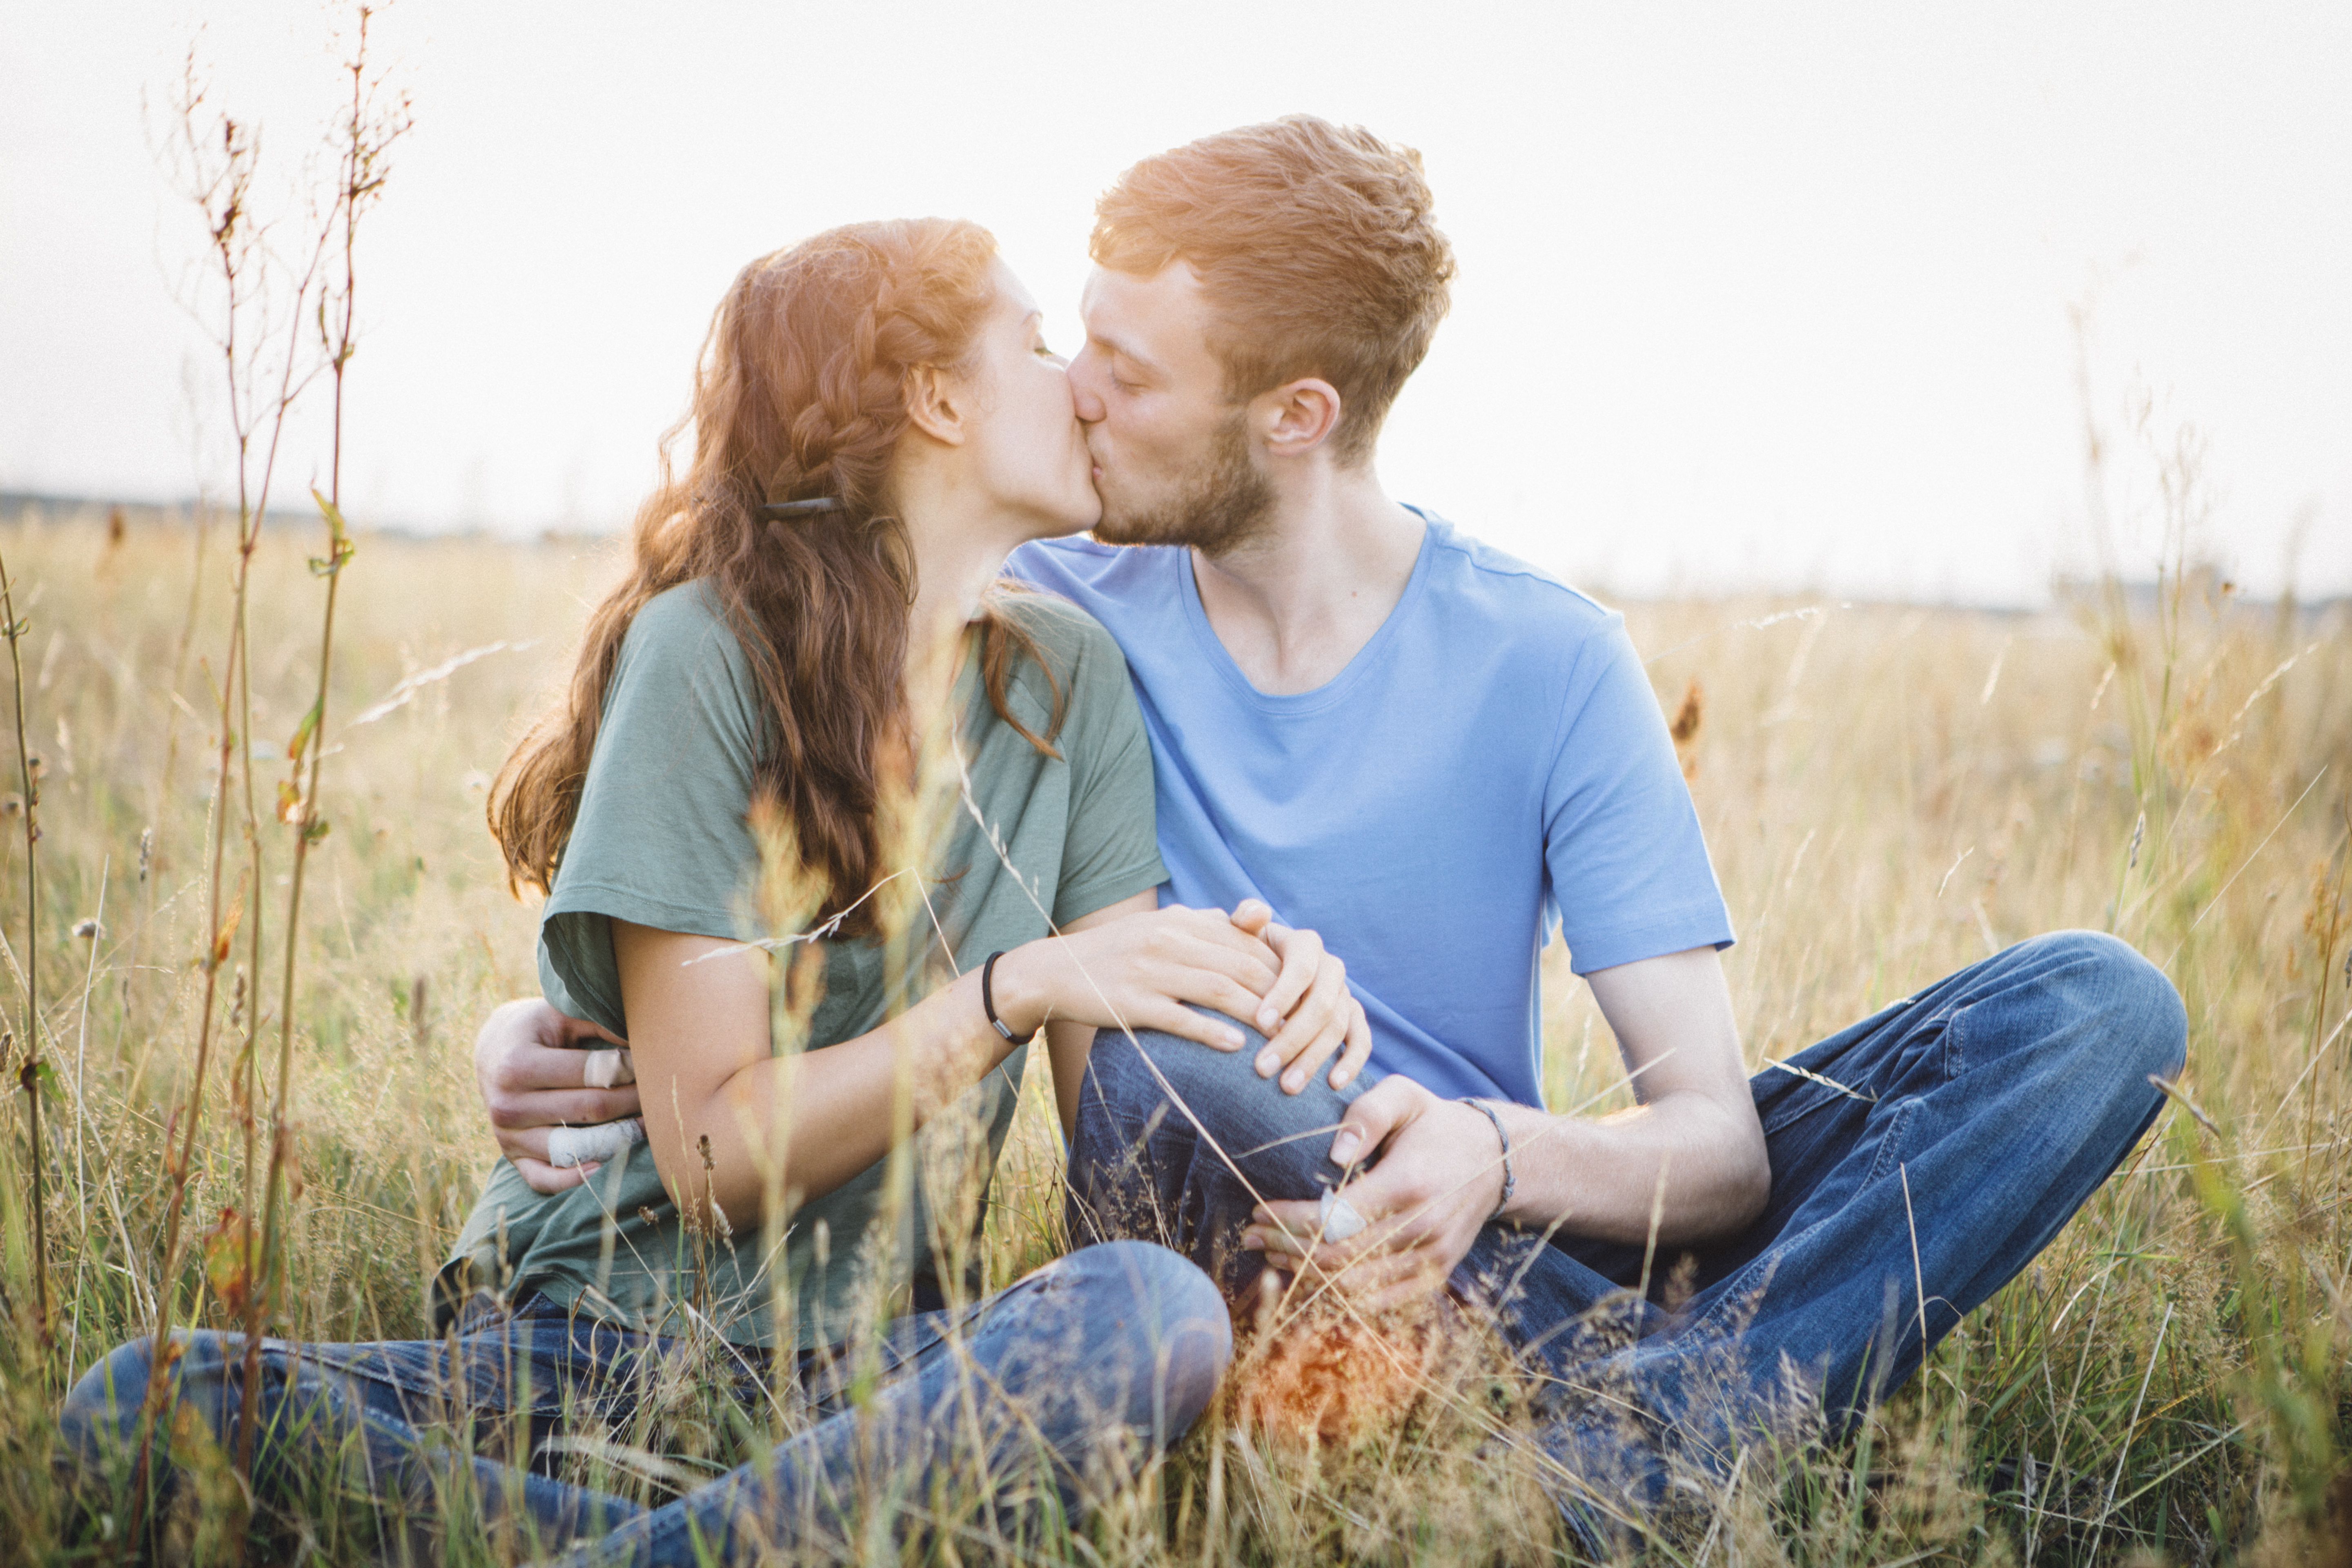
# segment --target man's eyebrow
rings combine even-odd
[[[1089,330],[1088,337],[1119,357],[1129,360],[1145,370],[1156,372],[1160,368],[1152,359],[1137,349],[1132,343],[1106,333]]]

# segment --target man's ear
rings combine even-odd
[[[1343,413],[1340,395],[1330,383],[1317,377],[1305,377],[1283,384],[1255,399],[1260,431],[1270,454],[1276,457],[1302,457],[1324,444],[1336,430]]]
[[[961,446],[967,438],[971,416],[970,391],[960,378],[932,364],[917,364],[907,372],[906,398],[909,418],[913,426],[944,445]]]

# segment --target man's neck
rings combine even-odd
[[[1274,696],[1315,690],[1337,677],[1385,622],[1410,581],[1426,528],[1421,518],[1387,497],[1369,463],[1360,469],[1325,471],[1282,497],[1266,531],[1213,560],[1194,550],[1192,559],[1203,608],[1220,641],[1255,689]]]

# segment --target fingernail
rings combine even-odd
[[[1336,1068],[1330,1077],[1330,1086],[1335,1089],[1342,1089],[1349,1081],[1352,1075],[1345,1068]]]
[[[1252,1215],[1252,1223],[1257,1225],[1264,1225],[1270,1222],[1270,1216],[1267,1211],[1261,1206],[1253,1208]]]
[[[1295,1070],[1284,1076],[1283,1085],[1286,1092],[1296,1094],[1303,1090],[1306,1079],[1303,1071]]]
[[[1281,1021],[1281,1016],[1269,1007],[1261,1010],[1255,1018],[1261,1033],[1271,1034],[1276,1030]]]
[[[1264,1250],[1264,1238],[1255,1231],[1244,1232],[1241,1244],[1244,1250],[1255,1252]]]
[[[1259,1054],[1254,1065],[1260,1077],[1272,1077],[1280,1066],[1280,1058],[1273,1049],[1269,1048]]]
[[[1238,1050],[1245,1042],[1245,1037],[1239,1030],[1225,1028],[1219,1031],[1219,1037],[1227,1050]]]
[[[1347,1130],[1337,1135],[1330,1149],[1329,1157],[1332,1163],[1344,1166],[1349,1163],[1355,1156],[1360,1142],[1360,1135],[1352,1130]]]

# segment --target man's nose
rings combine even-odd
[[[1082,350],[1065,370],[1071,390],[1076,416],[1083,424],[1097,423],[1105,417],[1106,411],[1097,383],[1098,371],[1089,350]]]

